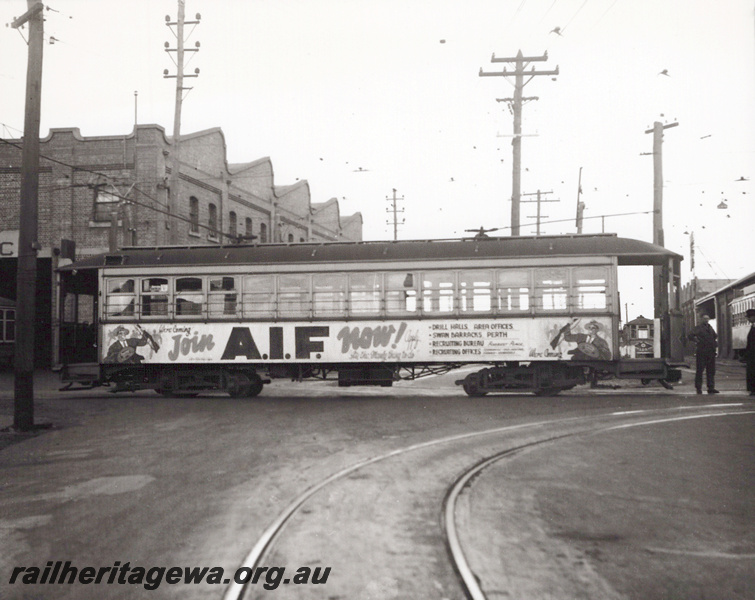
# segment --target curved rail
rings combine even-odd
[[[454,566],[463,584],[467,596],[473,600],[486,600],[487,598],[482,589],[478,578],[474,573],[466,557],[461,544],[455,517],[456,503],[461,494],[485,469],[502,460],[513,456],[528,448],[576,436],[657,424],[695,419],[728,416],[735,414],[755,414],[755,410],[732,412],[723,411],[693,415],[686,415],[625,424],[599,427],[538,440],[502,451],[479,462],[462,474],[449,489],[443,504],[443,525],[446,535],[446,543]],[[616,416],[641,413],[646,411],[627,411],[629,412],[612,413]],[[739,403],[714,406],[719,407],[743,406]]]
[[[554,419],[501,427],[492,429],[448,436],[400,448],[356,463],[334,473],[308,488],[296,497],[263,532],[242,563],[239,568],[254,569],[259,566],[266,552],[288,522],[305,502],[325,487],[365,467],[405,454],[432,447],[478,437],[555,425],[559,425],[587,420],[584,416]],[[545,443],[574,435],[633,426],[631,425],[604,426],[546,438],[505,450],[477,464],[476,467],[484,467],[505,457],[516,453],[527,447]],[[733,403],[696,406],[676,407],[672,409],[652,409],[596,415],[593,419],[603,419],[613,416],[624,416],[661,411],[723,407],[743,406],[743,403]],[[479,586],[467,563],[459,544],[458,552],[451,556],[460,575],[463,569],[468,578],[462,577],[463,584],[469,593],[474,585]],[[234,582],[230,583],[224,595],[224,600],[243,600],[249,586],[243,583]],[[717,416],[730,413],[717,413],[702,415],[688,415],[653,421],[657,423],[705,416]],[[457,541],[458,537],[455,532],[455,522],[447,520],[446,531],[453,530]],[[465,481],[465,485],[475,476],[471,474]],[[453,506],[453,502],[445,502],[446,506]],[[486,596],[471,596],[482,600]]]

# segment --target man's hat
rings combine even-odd
[[[122,332],[126,334],[129,332],[127,328],[123,326],[119,326],[114,330],[113,335],[117,335]]]
[[[746,312],[746,317],[755,317],[755,309],[747,309]]]
[[[592,320],[585,325],[585,329],[589,329],[594,327],[595,329],[599,330],[603,329],[603,325],[598,322],[594,320]]]

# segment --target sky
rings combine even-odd
[[[559,70],[559,76],[533,76],[524,89],[524,96],[539,98],[523,105],[522,150],[522,235],[535,235],[536,193],[541,191],[541,234],[576,234],[574,219],[580,176],[585,213],[583,233],[613,233],[652,242],[653,175],[652,136],[645,132],[656,122],[679,125],[665,130],[663,148],[663,223],[666,246],[684,256],[683,282],[694,277],[736,279],[755,271],[753,235],[755,231],[755,0],[185,0],[187,20],[201,14],[200,23],[186,28],[186,47],[200,43],[199,52],[188,53],[185,74],[200,70],[198,77],[185,80],[181,133],[221,127],[231,164],[271,157],[277,186],[307,180],[314,203],[338,198],[342,215],[362,212],[365,240],[393,239],[391,197],[396,189],[400,239],[456,238],[482,226],[510,235],[513,118],[507,103],[496,100],[513,96],[513,77],[479,77],[480,70],[501,73],[504,63],[491,63],[491,57],[548,56],[547,61],[531,63],[538,70]],[[164,69],[175,75],[175,66],[163,45],[177,40],[165,17],[177,18],[177,0],[52,0],[46,4],[41,129],[78,127],[84,136],[129,134],[135,123],[160,125],[172,135],[176,79],[163,78]],[[10,139],[22,136],[26,69],[26,31],[4,27],[0,32],[0,135]],[[0,22],[9,23],[27,9],[25,0],[0,0]],[[695,271],[690,270],[690,234],[695,234]]]

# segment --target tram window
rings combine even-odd
[[[135,281],[131,278],[114,278],[107,281],[106,291],[105,312],[107,316],[112,317],[118,316],[133,317],[135,313],[136,293]]]
[[[237,312],[237,302],[238,296],[235,277],[227,276],[221,277],[210,277],[208,283],[208,310],[211,317],[236,316]]]
[[[309,316],[310,308],[310,275],[296,274],[290,275],[280,275],[278,281],[278,300],[279,316],[283,317],[294,316]]]
[[[203,279],[198,277],[184,277],[175,279],[175,312],[176,316],[200,316],[202,313],[203,299]]]
[[[313,279],[313,296],[314,314],[317,316],[333,316],[337,315],[341,316],[345,315],[346,309],[346,295],[347,279],[345,274],[317,274]]]
[[[536,300],[536,308],[546,311],[563,310],[567,309],[567,301],[568,277],[566,268],[551,268],[547,269],[535,269]]]
[[[449,271],[442,271],[440,272],[426,272],[423,274],[422,297],[422,305],[423,311],[427,313],[452,312],[454,308],[453,295],[454,297],[454,273]]]
[[[378,273],[362,273],[350,275],[349,290],[349,306],[351,314],[379,314],[382,288],[382,276]]]
[[[385,304],[387,313],[398,313],[415,312],[417,309],[417,292],[415,287],[415,277],[413,273],[398,272],[400,273],[389,273],[385,274]]]
[[[273,317],[275,312],[274,305],[275,290],[274,285],[274,279],[272,275],[249,275],[244,277],[243,282],[243,311],[245,316],[253,318]]]
[[[578,267],[573,269],[573,283],[576,302],[576,308],[581,310],[590,309],[606,309],[607,305],[607,278],[608,272],[606,268],[602,267]]]
[[[459,274],[459,286],[460,306],[461,312],[487,312],[491,310],[492,271],[468,271]]]
[[[527,311],[530,307],[530,275],[529,270],[524,269],[497,270],[496,285],[497,309],[503,312],[508,312]]]
[[[141,280],[141,315],[144,317],[151,317],[160,316],[164,317],[168,315],[168,309],[169,295],[168,280],[163,278],[146,278]]]
[[[3,318],[2,339],[3,342],[11,342],[15,341],[15,310],[11,309],[7,309],[2,311]]]

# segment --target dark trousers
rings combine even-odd
[[[747,359],[746,366],[746,372],[747,390],[752,393],[755,393],[755,357],[751,357]]]
[[[695,386],[697,390],[701,390],[704,370],[706,373],[706,381],[708,390],[715,388],[715,364],[716,352],[698,352],[696,355],[696,365]]]

